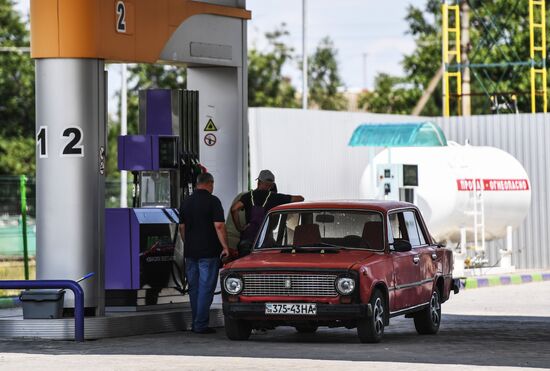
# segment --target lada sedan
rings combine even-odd
[[[292,203],[274,208],[267,215],[250,255],[227,264],[220,275],[222,290],[226,335],[233,340],[247,340],[253,329],[272,329],[278,326],[293,326],[299,332],[315,332],[319,326],[355,328],[361,342],[377,343],[382,339],[385,326],[389,325],[390,318],[401,315],[412,318],[418,334],[437,334],[441,321],[441,304],[448,300],[451,291],[458,292],[458,282],[452,279],[452,252],[433,242],[419,211],[413,204],[389,201],[336,201]]]

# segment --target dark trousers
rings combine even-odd
[[[192,331],[201,331],[208,327],[209,321],[209,311],[212,303],[218,275],[219,265],[219,258],[186,258],[186,275],[188,283],[188,287],[192,313]]]

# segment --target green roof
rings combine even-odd
[[[447,142],[444,134],[438,126],[430,122],[424,122],[422,123],[376,123],[362,124],[356,128],[348,144],[350,146],[396,147],[433,146],[446,146]]]

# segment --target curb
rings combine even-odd
[[[19,297],[15,296],[16,297],[0,297],[0,309],[12,308],[20,306],[21,304]]]
[[[550,281],[550,273],[534,273],[530,274],[513,274],[496,276],[482,277],[469,277],[460,279],[461,287],[462,289],[466,289],[488,287],[504,285],[521,284],[526,283],[537,282]]]

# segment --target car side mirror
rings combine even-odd
[[[407,252],[412,250],[412,246],[410,242],[406,240],[397,240],[391,245],[394,247],[394,251],[399,252]]]

